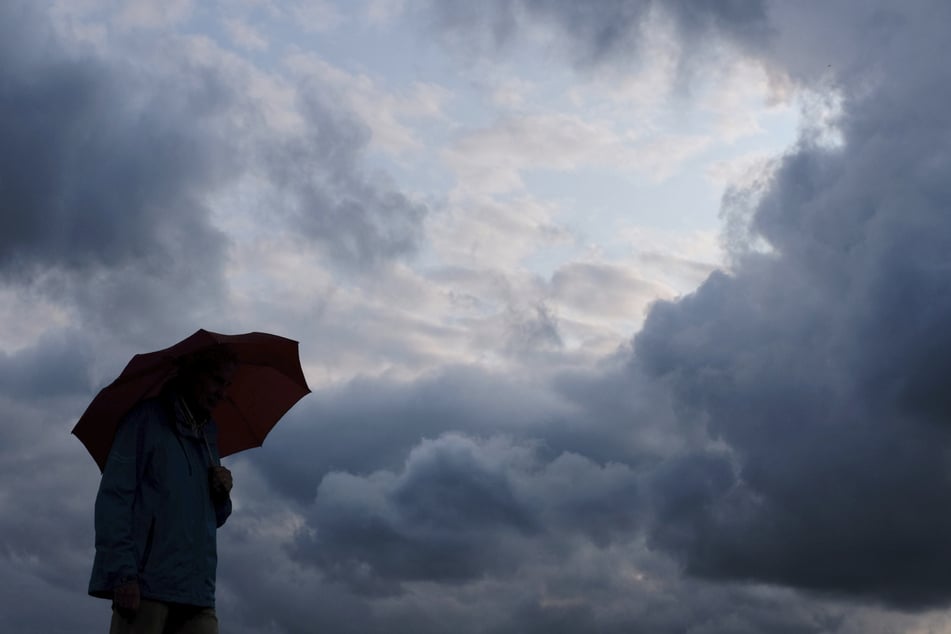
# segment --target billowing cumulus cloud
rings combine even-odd
[[[448,626],[467,632],[567,631],[629,631],[632,627],[672,633],[705,622],[709,632],[738,631],[847,632],[836,607],[804,602],[789,592],[742,584],[710,583],[680,577],[676,564],[660,552],[645,548],[642,528],[665,478],[668,482],[666,513],[699,502],[704,485],[682,481],[680,461],[663,459],[682,438],[662,439],[665,425],[651,433],[648,425],[633,439],[629,420],[657,421],[663,418],[632,403],[650,402],[647,394],[624,395],[632,376],[618,364],[609,372],[561,375],[532,386],[501,377],[460,372],[405,386],[383,382],[356,382],[335,396],[316,394],[319,406],[304,404],[238,474],[250,496],[283,466],[284,474],[273,486],[291,497],[241,503],[232,535],[240,535],[238,549],[263,539],[273,551],[266,560],[263,584],[289,593],[249,594],[248,605],[272,610],[273,620],[292,632],[301,619],[332,626],[356,595],[362,597],[356,620],[371,631],[385,631],[398,622],[416,631],[437,632]],[[294,605],[302,583],[321,596],[341,597],[341,603],[308,610]],[[225,565],[224,583],[248,585],[243,575],[234,574],[243,557]]]
[[[770,245],[770,254],[742,253],[733,274],[714,274],[688,299],[656,306],[635,341],[633,363],[669,388],[684,418],[727,446],[724,455],[685,456],[656,484],[662,510],[651,534],[655,543],[682,558],[689,572],[707,577],[757,580],[874,600],[909,608],[948,603],[951,590],[943,572],[951,562],[946,537],[951,519],[943,502],[951,493],[946,476],[951,406],[945,387],[951,343],[946,325],[951,314],[948,296],[951,232],[947,211],[951,190],[943,175],[951,165],[946,135],[951,119],[936,103],[948,79],[947,69],[930,54],[942,39],[946,8],[935,5],[929,14],[911,12],[887,48],[869,56],[867,67],[842,76],[843,113],[837,124],[842,144],[832,147],[807,137],[781,160],[753,213],[750,232]],[[695,498],[686,509],[666,511],[671,487]]]
[[[539,461],[535,449],[498,437],[482,440],[451,434],[423,442],[411,450],[400,472],[376,472],[364,477],[334,472],[324,477],[319,487],[311,521],[314,533],[297,544],[303,562],[312,559],[328,572],[358,586],[382,590],[385,582],[424,580],[453,583],[473,580],[488,574],[508,576],[516,571],[526,546],[541,540],[549,529],[571,530],[606,543],[614,533],[629,534],[636,522],[638,499],[636,478],[629,468],[618,464],[598,465],[576,454],[562,454],[546,464]]]

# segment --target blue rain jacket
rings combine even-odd
[[[231,499],[214,501],[210,491],[208,468],[218,463],[217,428],[213,420],[205,425],[204,433],[211,450],[213,462],[209,458],[204,442],[175,412],[171,399],[161,397],[141,402],[124,418],[117,431],[103,474],[95,506],[96,551],[89,589],[90,595],[112,599],[114,587],[131,578],[138,579],[142,598],[214,608],[217,557],[216,532],[231,513]]]

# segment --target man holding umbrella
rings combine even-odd
[[[114,602],[110,634],[217,634],[218,624],[214,608],[217,557],[216,532],[231,514],[232,473],[219,465],[219,458],[260,445],[280,418],[310,390],[301,368],[297,341],[262,332],[227,335],[201,329],[169,348],[133,356],[118,378],[97,394],[73,429],[103,472],[95,507],[96,553],[88,593]]]
[[[179,632],[218,633],[217,617],[214,610],[217,553],[216,529],[224,524],[231,512],[231,471],[218,465],[217,426],[209,416],[223,397],[235,369],[235,357],[220,346],[179,359],[178,370],[157,397],[141,401],[124,418],[116,432],[103,474],[95,506],[96,552],[89,594],[114,600],[110,634]]]

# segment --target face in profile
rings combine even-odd
[[[206,414],[210,413],[224,397],[231,383],[235,369],[234,364],[222,364],[210,371],[198,375],[191,387],[192,403]]]

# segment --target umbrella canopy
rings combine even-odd
[[[116,429],[124,416],[140,401],[157,396],[165,385],[175,374],[180,359],[217,346],[227,347],[237,360],[233,377],[224,397],[211,414],[218,425],[218,443],[220,456],[226,456],[249,448],[261,446],[266,436],[277,422],[297,401],[310,392],[299,361],[298,342],[275,335],[257,332],[235,335],[223,335],[202,329],[169,348],[134,356],[116,380],[101,390],[88,407],[71,432],[85,445],[102,471],[111,448]]]

